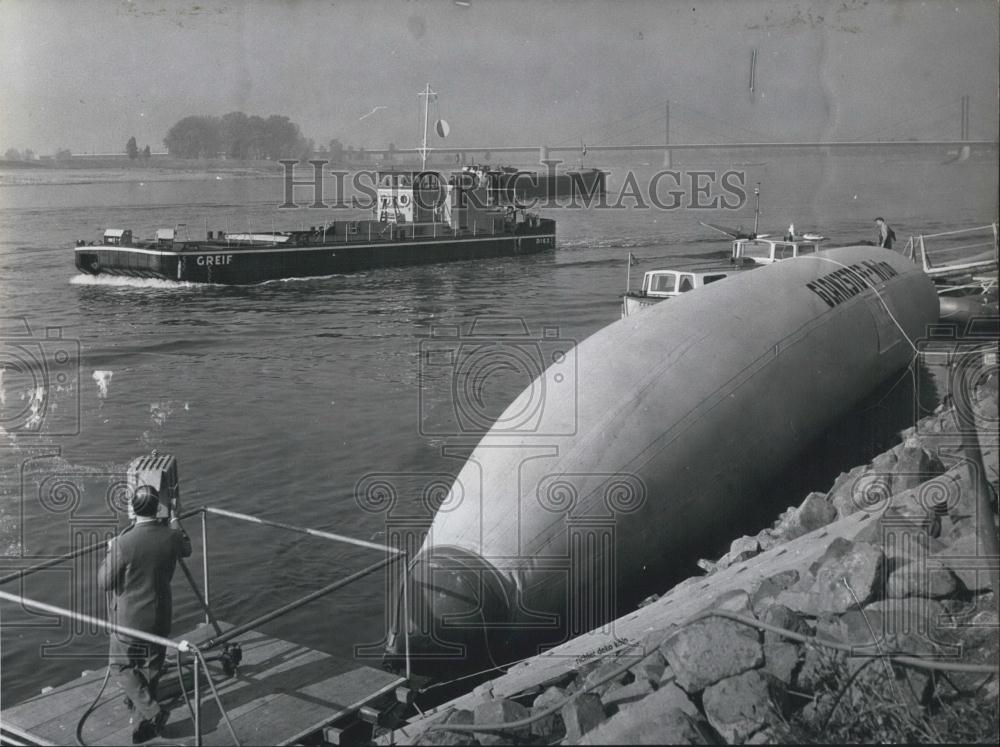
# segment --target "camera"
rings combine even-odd
[[[154,451],[151,455],[134,458],[129,464],[127,470],[127,482],[130,496],[134,496],[136,490],[144,486],[155,488],[160,496],[156,519],[170,519],[181,511],[177,461],[173,455],[161,455]],[[130,520],[136,519],[131,499],[128,503],[128,515]]]
[[[481,435],[489,431],[499,435],[570,435],[577,431],[577,374],[575,341],[561,337],[558,326],[544,326],[539,337],[533,337],[523,319],[511,318],[484,319],[478,317],[465,335],[458,326],[433,327],[430,338],[420,342],[419,395],[420,433],[426,436],[460,436]]]
[[[974,433],[981,429],[994,436],[999,432],[996,404],[979,400],[977,393],[978,386],[998,375],[996,319],[987,318],[982,320],[972,319],[960,337],[952,325],[934,325],[929,328],[927,336],[916,342],[917,350],[929,376],[918,376],[915,397],[915,413],[918,431],[922,435],[935,435],[923,432],[923,419],[934,414],[933,403],[948,393],[954,407],[957,429],[961,433]],[[920,388],[929,385],[937,391],[925,392]]]
[[[60,327],[46,327],[45,337],[34,337],[25,319],[0,321],[0,427],[12,434],[56,436],[79,434],[80,421],[79,372],[80,350],[79,341],[63,339]]]

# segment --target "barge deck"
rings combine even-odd
[[[403,677],[367,666],[333,675],[334,665],[327,653],[252,630],[237,638],[244,654],[237,676],[226,678],[218,661],[210,664],[219,697],[241,744],[292,744],[318,732],[388,694],[407,681]],[[0,712],[0,743],[14,745],[73,745],[75,727],[100,691],[105,670],[101,668]],[[101,704],[87,719],[82,735],[87,745],[118,745],[130,743],[132,728],[120,693],[111,683],[104,691]],[[179,698],[160,737],[148,744],[165,743],[191,745],[197,744],[197,729],[192,716]],[[207,745],[233,744],[232,736],[216,703],[210,698],[201,706],[201,743]],[[215,632],[204,624],[184,638],[193,643],[203,642]]]

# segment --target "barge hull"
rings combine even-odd
[[[489,236],[461,236],[451,239],[420,239],[411,241],[375,242],[340,242],[321,245],[291,246],[229,246],[221,242],[184,245],[181,249],[129,246],[88,245],[76,247],[76,268],[85,274],[110,275],[184,282],[227,284],[249,284],[272,279],[321,276],[384,268],[534,254],[555,248],[555,222],[543,221],[542,230],[530,233]]]

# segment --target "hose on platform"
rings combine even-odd
[[[82,733],[85,722],[98,707],[98,703],[103,694],[110,679],[111,669],[111,664],[109,663],[106,668],[106,672],[100,688],[97,694],[89,707],[83,713],[76,726],[75,735],[76,744],[80,747],[88,747],[83,740]]]

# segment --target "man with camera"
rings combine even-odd
[[[158,490],[150,486],[139,486],[130,502],[136,519],[134,523],[108,543],[108,554],[98,572],[98,586],[109,595],[109,618],[111,623],[163,637],[170,636],[172,617],[171,581],[178,561],[192,554],[191,541],[175,517],[168,522],[156,516],[160,506]],[[132,737],[135,744],[158,736],[169,716],[169,710],[161,708],[156,700],[156,689],[165,658],[164,647],[111,631],[110,638],[109,668],[141,720]]]

